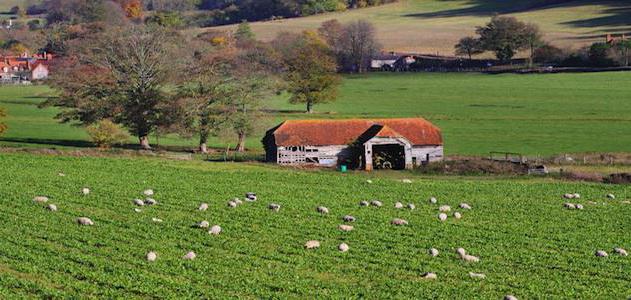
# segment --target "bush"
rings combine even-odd
[[[612,49],[612,45],[605,43],[593,43],[589,50],[589,59],[592,66],[597,67],[606,67],[615,66],[616,64],[610,57]]]
[[[0,122],[0,135],[2,134],[6,131],[7,127],[3,122]],[[0,107],[0,120],[6,117],[6,113],[4,109]]]
[[[87,128],[87,132],[93,142],[101,148],[108,148],[116,144],[121,144],[125,142],[129,139],[129,135],[118,125],[107,119],[99,121],[98,123],[92,125]]]
[[[534,51],[533,60],[535,63],[550,64],[557,64],[562,62],[566,58],[563,50],[559,48],[549,44],[545,44]]]

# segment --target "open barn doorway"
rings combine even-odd
[[[397,144],[383,144],[379,145],[372,145],[372,157],[373,165],[374,169],[383,169],[404,170],[406,165],[405,164],[405,149],[403,145]]]

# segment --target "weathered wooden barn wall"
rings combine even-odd
[[[429,162],[439,161],[443,159],[444,155],[443,146],[413,146],[412,151],[412,158],[416,163],[417,166],[429,159]]]

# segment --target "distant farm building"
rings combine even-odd
[[[27,52],[19,56],[0,56],[0,83],[7,83],[12,84],[28,82],[35,80],[42,80],[48,78],[49,74],[49,64],[52,59],[52,55],[44,53],[39,55],[30,56]]]
[[[313,165],[329,167],[344,165],[350,168],[370,170],[377,169],[409,169],[429,162],[443,160],[443,142],[440,129],[425,119],[419,118],[403,118],[401,119],[378,119],[374,120],[360,119],[336,120],[294,120],[286,121],[268,131],[263,141],[266,152],[266,161],[285,165]]]

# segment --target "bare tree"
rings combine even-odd
[[[355,72],[361,73],[366,71],[370,64],[370,60],[381,48],[375,37],[375,29],[373,25],[367,21],[359,20],[346,25],[341,36],[341,53],[346,69]]]

